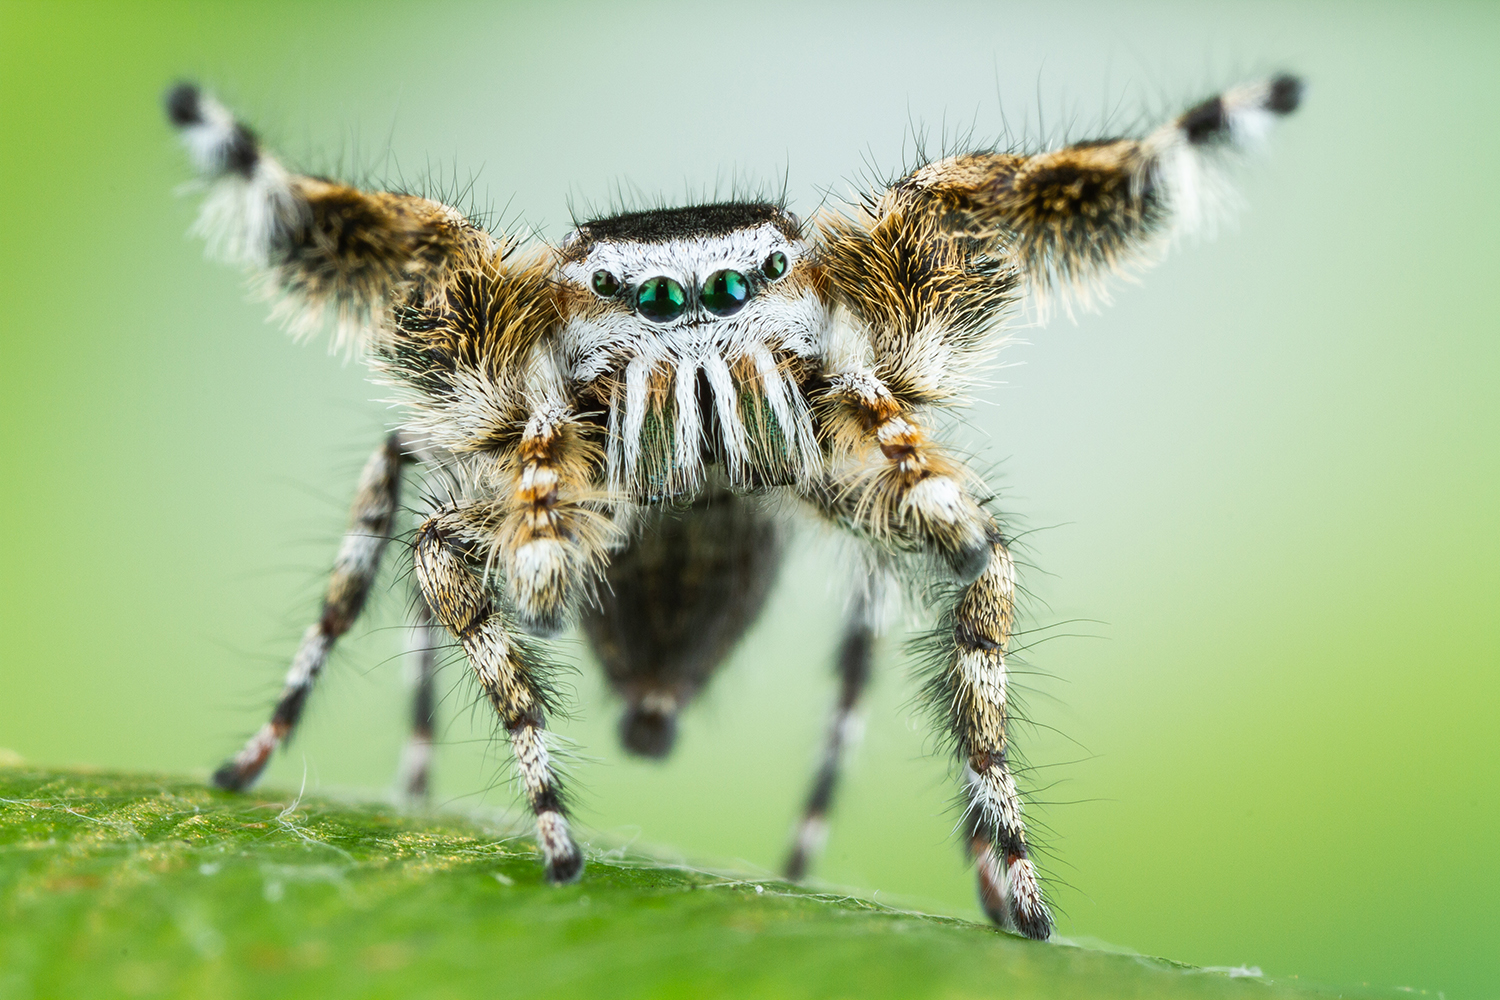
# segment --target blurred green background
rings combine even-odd
[[[1500,528],[1497,523],[1500,340],[1493,303],[1500,225],[1500,9],[1492,4],[1022,4],[74,5],[0,2],[0,27],[0,745],[36,762],[205,773],[261,721],[321,588],[359,466],[392,416],[355,366],[279,334],[233,272],[208,263],[186,233],[196,206],[173,193],[189,172],[158,110],[161,88],[182,75],[210,84],[296,166],[386,179],[457,178],[513,223],[559,238],[570,206],[608,203],[619,187],[671,199],[748,179],[781,186],[801,212],[911,158],[914,128],[932,139],[1013,129],[1037,140],[1128,128],[1235,80],[1286,66],[1310,78],[1307,104],[1242,176],[1247,212],[1217,241],[1184,249],[1102,313],[1029,331],[955,434],[996,466],[1006,508],[1026,534],[1033,730],[1023,733],[1062,933],[1206,965],[1258,965],[1269,975],[1442,990],[1449,998],[1500,996],[1499,676]],[[759,629],[687,719],[676,757],[663,767],[626,760],[614,744],[615,709],[575,639],[577,711],[558,727],[575,743],[585,837],[669,845],[690,857],[774,868],[802,796],[831,696],[832,545],[809,533]],[[909,706],[915,686],[892,640],[869,706],[867,734],[840,798],[822,876],[883,898],[974,916],[971,884],[953,840],[947,767]],[[393,584],[338,651],[296,743],[271,766],[270,783],[383,794],[404,738],[403,593]],[[446,669],[437,800],[458,808],[510,806],[504,755],[458,663]]]

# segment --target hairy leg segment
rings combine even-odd
[[[947,735],[964,775],[965,824],[976,859],[981,901],[994,922],[1038,940],[1050,936],[1052,923],[1027,846],[1022,805],[1008,761],[1006,651],[1015,626],[1015,568],[999,528],[968,487],[978,478],[925,435],[914,413],[898,407],[890,393],[868,373],[857,380],[835,380],[823,410],[847,450],[836,475],[808,498],[836,523],[879,548],[939,558],[952,568],[961,586],[943,614],[937,660],[927,694],[944,719]],[[977,554],[968,550],[976,533],[981,541]]]
[[[572,882],[582,874],[583,856],[571,837],[558,775],[546,741],[545,716],[553,697],[544,679],[548,669],[506,610],[495,600],[494,591],[485,578],[486,519],[470,508],[453,505],[438,511],[418,528],[414,544],[416,574],[421,593],[438,621],[459,640],[485,695],[497,713],[509,739],[521,787],[534,818],[548,879],[556,883]]]

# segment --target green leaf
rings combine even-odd
[[[232,797],[184,779],[50,771],[0,767],[0,997],[400,998],[561,997],[1036,997],[1271,998],[1315,995],[1311,991],[1148,959],[1021,940],[979,924],[888,909],[864,900],[805,891],[778,882],[717,875],[619,854],[593,852],[581,884],[560,888],[544,885],[530,840],[456,816],[413,816],[383,805],[337,803],[274,793]]]

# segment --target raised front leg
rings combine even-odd
[[[263,770],[272,752],[289,738],[299,720],[307,700],[338,638],[348,630],[362,609],[388,542],[398,502],[401,466],[405,458],[399,437],[392,433],[371,456],[361,474],[348,525],[332,570],[318,621],[307,629],[293,660],[271,718],[234,757],[215,772],[213,782],[225,790],[239,791],[253,783]]]
[[[165,95],[166,110],[209,188],[195,231],[206,238],[213,253],[249,267],[263,276],[269,293],[278,300],[277,311],[298,332],[311,331],[331,312],[340,343],[368,343],[391,331],[390,309],[419,285],[437,286],[451,262],[465,250],[494,247],[495,241],[452,208],[426,198],[383,192],[366,192],[344,184],[290,172],[262,148],[254,132],[193,84],[181,84]]]
[[[553,696],[546,682],[547,666],[494,597],[485,579],[486,520],[474,510],[454,505],[437,512],[418,529],[415,540],[416,575],[421,592],[437,620],[458,640],[508,735],[521,785],[536,822],[537,837],[550,882],[571,882],[580,876],[584,860],[570,833],[560,785],[545,736],[545,717]]]
[[[1221,161],[1259,139],[1274,120],[1297,107],[1301,86],[1294,77],[1282,76],[1232,89],[1193,108],[1144,137],[1095,140],[1029,156],[997,152],[977,152],[948,157],[920,167],[879,194],[852,216],[828,213],[820,217],[820,276],[840,312],[842,336],[832,342],[826,367],[834,373],[867,365],[897,399],[908,405],[955,404],[983,380],[985,364],[1000,343],[999,324],[1014,305],[1027,298],[1044,314],[1053,299],[1088,301],[1101,292],[1104,279],[1154,261],[1175,235],[1200,229],[1225,205],[1228,192]]]
[[[1276,118],[1296,110],[1303,86],[1296,77],[1284,75],[1231,88],[1198,104],[1141,138],[1112,138],[1087,141],[1029,156],[1001,153],[974,153],[948,157],[920,168],[889,188],[878,209],[885,216],[924,217],[937,231],[976,239],[1012,257],[1038,296],[1063,290],[1087,297],[1095,279],[1148,261],[1160,238],[1201,229],[1226,207],[1228,184],[1222,173],[1223,154],[1242,151],[1262,140]]]

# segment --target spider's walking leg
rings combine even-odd
[[[971,849],[978,851],[980,898],[992,920],[1032,938],[1047,939],[1053,926],[1028,851],[1019,796],[1008,764],[1006,649],[1014,627],[1015,569],[1000,531],[968,487],[976,477],[927,437],[916,416],[870,371],[833,378],[822,408],[834,440],[843,442],[851,464],[809,498],[831,518],[859,536],[886,547],[912,549],[943,557],[954,567],[963,586],[944,618],[944,646],[929,694],[946,714],[948,733],[965,774],[966,821]],[[982,540],[976,556],[953,540],[968,540],[976,530]]]
[[[856,595],[848,615],[836,662],[839,689],[822,756],[783,870],[787,880],[801,881],[822,849],[827,830],[827,818],[840,774],[842,759],[856,741],[859,725],[859,700],[870,678],[874,645],[881,623],[881,581],[875,580]]]
[[[414,619],[411,630],[409,656],[413,671],[411,732],[398,769],[398,786],[409,801],[424,802],[428,799],[430,771],[436,716],[436,666],[438,645],[441,640],[441,630],[434,625],[430,609],[419,592],[415,596]]]
[[[594,487],[604,452],[592,438],[592,430],[556,393],[534,408],[519,438],[509,512],[500,531],[506,585],[520,624],[535,635],[551,636],[568,623],[578,595],[604,564],[608,545],[616,533],[613,524],[600,511],[603,496]]]
[[[337,639],[347,631],[362,609],[388,541],[398,501],[401,467],[405,458],[399,435],[391,434],[371,456],[361,474],[349,522],[331,574],[319,620],[306,630],[287,674],[283,690],[270,719],[233,758],[216,771],[212,780],[225,790],[241,790],[251,784],[262,771],[274,749],[289,737],[300,717],[308,697]]]
[[[950,733],[964,767],[966,807],[965,825],[976,862],[981,903],[993,921],[1030,937],[1044,940],[1051,934],[1052,918],[1041,892],[1026,840],[1021,803],[1008,761],[1008,699],[1005,654],[1014,626],[1015,566],[999,530],[993,531],[990,561],[979,577],[963,589],[944,622],[946,647],[941,671],[931,682],[932,699],[947,708]]]
[[[497,604],[484,577],[481,553],[486,535],[486,522],[476,509],[451,506],[439,511],[418,529],[415,541],[416,573],[421,592],[437,620],[458,639],[484,691],[506,729],[525,796],[536,821],[537,836],[550,882],[571,882],[581,874],[584,859],[570,834],[559,782],[545,738],[545,713],[552,696],[543,679],[545,667],[504,609]]]

